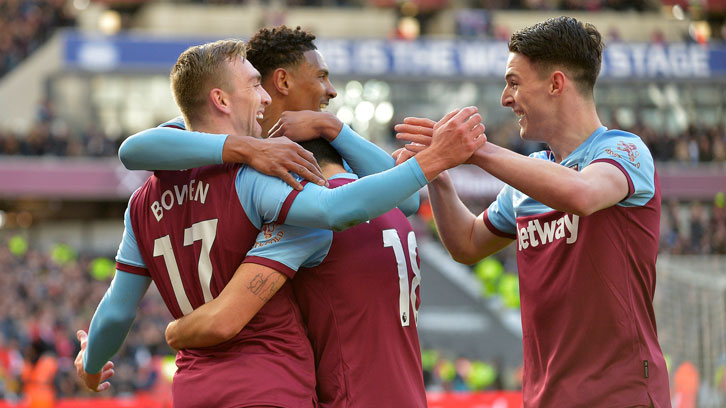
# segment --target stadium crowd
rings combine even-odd
[[[73,17],[66,11],[66,0],[5,0],[0,3],[0,51],[0,78],[16,66],[49,38],[56,28],[71,25],[74,21]]]
[[[80,347],[75,336],[76,329],[87,328],[96,306],[107,289],[114,263],[107,259],[90,257],[86,254],[79,254],[67,245],[60,245],[47,253],[33,248],[23,238],[16,236],[9,239],[5,237],[0,244],[0,367],[0,400],[17,401],[33,390],[38,384],[52,386],[59,398],[84,394],[77,379],[73,362]],[[117,369],[111,394],[116,395],[150,389],[159,374],[151,369],[152,356],[173,354],[165,342],[162,330],[170,318],[159,296],[155,294],[146,298],[142,304],[143,310],[124,348],[116,359]]]

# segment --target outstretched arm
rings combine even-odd
[[[462,203],[457,194],[448,173],[444,172],[428,185],[429,196],[437,229],[442,242],[454,260],[466,264],[472,264],[502,249],[513,241],[512,239],[498,236],[491,232],[485,224],[482,216],[477,217]]]
[[[176,128],[165,126],[145,130],[130,137],[123,142],[119,150],[119,157],[124,166],[130,170],[178,170],[223,163],[245,163],[265,174],[281,178],[295,189],[302,189],[301,185],[289,172],[294,172],[305,179],[321,185],[326,184],[321,171],[312,154],[297,144],[286,138],[264,140],[246,136],[239,136],[186,131],[182,128],[183,122],[171,122]]]
[[[332,190],[321,188],[317,186],[307,186],[294,200],[287,215],[281,214],[280,221],[288,224],[338,230],[347,228],[380,215],[395,207],[398,202],[408,197],[444,170],[456,166],[469,158],[471,153],[487,141],[476,108],[471,107],[450,113],[442,121],[443,125],[434,132],[430,147],[404,163],[384,172],[372,175]]]
[[[581,216],[585,216],[616,204],[626,198],[629,193],[628,179],[620,169],[608,163],[592,163],[579,172],[556,163],[521,155],[488,142],[475,152],[467,162],[476,165],[502,181],[541,203],[554,209]],[[409,147],[418,151],[422,145],[430,144],[436,122],[422,118],[406,118],[403,124],[396,126],[397,138],[419,144]]]
[[[285,136],[297,142],[301,142],[321,137],[328,141],[346,161],[358,176],[363,177],[390,169],[395,166],[395,160],[381,148],[359,135],[348,126],[343,124],[336,116],[328,112],[300,111],[285,111],[270,132],[270,137],[278,137]],[[408,216],[418,211],[420,200],[419,195],[415,193],[397,206]]]
[[[243,263],[239,267],[232,278],[217,297],[196,309],[190,314],[170,323],[165,332],[167,342],[174,349],[180,349],[213,346],[233,338],[280,288],[288,280],[285,275],[271,268],[253,263]]]
[[[108,388],[108,385],[98,384],[103,378],[104,367],[108,368],[107,363],[110,359],[120,348],[135,318],[137,306],[146,292],[151,282],[150,278],[117,270],[114,279],[100,303],[91,321],[86,349],[82,348],[76,360],[76,367],[79,376],[91,390],[98,391]],[[85,334],[78,333],[80,341]]]

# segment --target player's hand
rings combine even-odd
[[[397,124],[394,128],[396,132],[396,139],[413,142],[427,146],[430,145],[434,130],[437,123],[430,119],[426,118],[410,117],[406,117],[403,124]]]
[[[176,331],[177,321],[175,320],[168,324],[165,333],[165,338],[170,347],[178,351],[180,348],[177,342],[177,335]]]
[[[420,151],[426,148],[426,146],[414,143],[410,143],[405,146],[393,152],[392,156],[395,160],[395,165],[398,165],[404,162],[413,157]]]
[[[280,118],[274,126],[269,130],[268,137],[272,138],[285,136],[294,141],[301,142],[316,139],[321,137],[330,142],[335,139],[343,127],[343,123],[333,114],[329,112],[320,112],[306,110],[302,111],[286,111],[281,114]]]
[[[264,174],[280,178],[296,190],[302,190],[302,184],[289,172],[292,172],[309,181],[319,185],[328,185],[319,166],[312,153],[286,137],[279,137],[272,139],[257,139],[245,136],[244,141],[247,145],[243,162]]]
[[[100,392],[109,388],[110,384],[107,380],[114,375],[114,363],[110,361],[106,363],[100,372],[95,374],[91,374],[86,372],[83,366],[83,356],[87,347],[88,337],[86,332],[82,330],[78,330],[77,337],[80,342],[81,348],[76,358],[74,363],[77,371],[77,375],[88,389],[95,392]]]
[[[472,106],[451,112],[434,125],[430,139],[420,138],[413,138],[412,142],[422,144],[429,143],[429,147],[417,154],[417,160],[427,180],[431,181],[441,172],[465,162],[475,151],[485,144],[487,139],[484,133],[485,128],[477,108]]]

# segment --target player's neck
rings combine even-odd
[[[338,164],[329,163],[321,164],[322,173],[325,179],[329,179],[335,175],[343,173],[347,173],[344,167]]]
[[[571,109],[562,109],[562,113],[557,120],[559,127],[549,134],[557,135],[547,142],[555,156],[556,161],[560,162],[569,155],[592,135],[602,124],[597,114],[595,107],[594,102],[581,101],[579,108]]]
[[[266,107],[264,115],[262,120],[258,121],[262,129],[262,133],[261,134],[263,138],[267,137],[269,131],[275,124],[279,119],[283,111],[283,107],[279,104],[275,103],[273,99],[273,103]]]

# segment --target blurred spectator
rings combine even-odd
[[[52,255],[19,245],[10,250],[7,240],[0,240],[0,395],[5,400],[28,399],[28,392],[37,392],[36,398],[48,399],[54,396],[46,393],[47,388],[29,387],[32,378],[42,378],[45,384],[53,384],[58,398],[85,395],[76,377],[73,361],[79,349],[75,336],[76,329],[87,329],[96,306],[110,283],[107,279],[95,280],[89,272],[90,258],[84,254],[76,255],[73,249],[66,247]],[[108,396],[152,388],[160,377],[157,373],[150,372],[151,355],[174,355],[164,340],[163,329],[171,317],[157,292],[153,288],[141,304],[142,309],[126,345],[114,359],[117,372]]]
[[[73,19],[65,10],[66,0],[5,0],[0,2],[0,58],[0,78],[20,63],[24,58],[45,42],[57,27],[66,26],[73,24]]]

